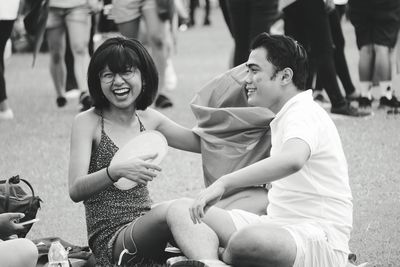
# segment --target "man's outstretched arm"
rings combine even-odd
[[[310,156],[311,153],[309,145],[301,139],[297,138],[292,138],[285,142],[281,151],[270,157],[234,172],[223,176],[206,189],[201,192],[195,200],[191,209],[190,210],[191,217],[194,223],[200,223],[206,209],[220,200],[224,193],[239,188],[269,183],[276,180],[283,178],[300,170],[304,165]]]

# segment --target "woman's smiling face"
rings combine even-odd
[[[110,70],[107,65],[99,74],[100,82],[103,94],[107,98],[111,105],[120,108],[126,108],[130,106],[135,106],[135,102],[139,95],[142,89],[142,80],[141,73],[139,69],[134,67],[127,67],[123,72],[115,73]]]

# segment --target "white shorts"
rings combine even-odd
[[[292,221],[276,219],[272,219],[267,215],[260,216],[246,211],[234,209],[235,210],[228,211],[237,230],[239,230],[249,225],[267,223],[284,229],[288,231],[295,241],[297,249],[296,257],[293,267],[344,267],[347,265],[348,257],[348,253],[334,249],[327,241],[326,233],[316,224],[310,221],[295,223]]]

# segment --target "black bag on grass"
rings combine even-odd
[[[33,188],[29,182],[24,179],[20,179],[19,175],[17,175],[12,177],[5,180],[0,180],[0,213],[13,212],[17,212],[26,214],[24,218],[20,219],[20,223],[21,222],[27,221],[35,218],[38,210],[40,207],[40,203],[42,200],[37,196],[35,196]],[[29,224],[24,227],[24,230],[17,233],[18,237],[25,237],[31,228],[33,224]],[[30,194],[26,193],[20,184],[21,181],[25,183],[30,189]]]

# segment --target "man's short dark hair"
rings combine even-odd
[[[90,94],[93,100],[93,105],[97,108],[101,109],[108,106],[109,102],[102,91],[99,76],[99,74],[107,65],[112,73],[120,73],[126,71],[126,69],[132,67],[140,70],[142,79],[142,90],[135,102],[137,110],[145,110],[154,100],[157,94],[158,86],[158,72],[152,59],[145,47],[138,41],[134,39],[128,39],[124,37],[114,37],[109,39],[108,39],[97,48],[92,57],[88,69],[88,86]]]
[[[306,82],[308,74],[308,63],[307,54],[304,48],[295,40],[290,37],[283,35],[271,35],[264,32],[255,37],[252,43],[251,48],[253,50],[262,47],[266,49],[267,53],[267,59],[275,68],[275,73],[284,69],[285,68],[291,68],[293,72],[293,82],[296,87],[300,90],[306,90]]]

